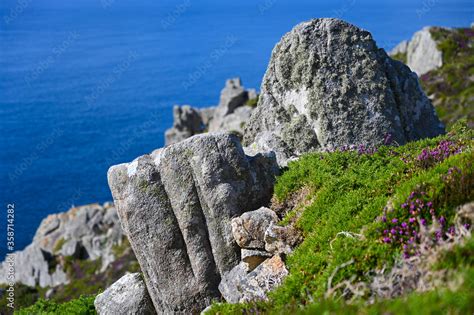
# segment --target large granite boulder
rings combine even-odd
[[[201,134],[140,157],[129,163],[111,167],[108,173],[108,180],[122,224],[140,264],[149,293],[157,312],[181,312],[190,313],[199,311],[206,307],[212,299],[221,297],[217,287],[223,274],[232,269],[240,261],[240,249],[233,239],[230,222],[232,218],[268,203],[271,197],[276,171],[275,157],[260,155],[249,157],[245,155],[237,137],[229,134]]]
[[[115,258],[112,246],[120,244],[124,237],[115,207],[110,202],[103,205],[93,204],[72,208],[65,212],[50,215],[43,220],[36,232],[32,243],[22,250],[15,253],[16,266],[15,273],[16,281],[25,285],[47,287],[68,283],[69,281],[64,269],[62,257],[71,256],[77,259],[84,259],[95,260],[100,258],[102,262],[101,271],[104,271]],[[0,283],[7,283],[7,277],[8,262],[0,263]]]
[[[431,33],[431,27],[426,27],[414,34],[414,35],[407,45],[407,65],[420,76],[443,65],[443,58],[441,50],[437,48],[437,43]]]
[[[156,314],[154,307],[151,301],[140,273],[131,273],[125,275],[113,284],[102,293],[98,294],[94,302],[95,309],[99,315],[114,315],[118,314],[137,315],[151,315]]]
[[[261,92],[258,103],[246,128],[244,136],[244,145],[253,147],[253,151],[275,151],[279,162],[283,166],[289,158],[311,151],[330,149],[351,145],[360,145],[371,146],[383,143],[386,136],[390,134],[393,140],[400,144],[416,139],[435,136],[444,132],[444,128],[438,119],[430,102],[420,87],[417,77],[407,66],[390,58],[383,49],[378,48],[370,33],[341,20],[328,18],[313,20],[299,24],[292,31],[285,35],[275,47],[261,86]]]

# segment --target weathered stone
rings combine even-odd
[[[271,223],[276,223],[279,219],[275,212],[270,209],[262,206],[260,209],[253,211],[243,213],[240,217],[234,218],[231,223],[233,236],[238,245],[243,248],[254,249],[265,249],[264,235],[266,230]]]
[[[97,295],[94,304],[96,310],[99,315],[116,315],[114,314],[147,315],[156,314],[145,285],[139,273],[135,273],[131,274],[127,274],[113,284],[102,293]]]
[[[406,40],[405,40],[401,42],[396,46],[389,52],[389,55],[392,56],[399,54],[405,54],[407,53],[408,45],[409,42]]]
[[[226,131],[238,131],[243,129],[241,125],[244,122],[250,117],[251,108],[244,105],[249,98],[248,93],[241,84],[240,78],[228,79],[224,88],[221,92],[220,101],[214,112],[213,117],[209,125],[209,132]],[[245,109],[238,112],[237,109],[241,109]],[[229,122],[234,125],[229,126]]]
[[[265,246],[265,251],[275,254],[288,254],[292,252],[293,248],[300,243],[302,239],[301,235],[294,227],[290,226],[279,226],[272,223],[268,227],[265,232],[264,236]]]
[[[316,19],[297,25],[292,31],[285,35],[275,47],[262,83],[258,104],[251,117],[244,134],[244,145],[252,147],[257,151],[275,151],[280,165],[285,165],[289,158],[308,152],[353,145],[375,146],[383,143],[388,133],[399,145],[409,141],[438,135],[444,132],[444,128],[438,119],[430,102],[420,87],[417,77],[407,66],[388,57],[384,50],[378,48],[370,33],[338,19]]]
[[[181,106],[175,105],[173,109],[173,127],[165,131],[165,145],[169,145],[183,140],[189,137],[199,133],[203,132],[204,126],[199,110],[196,109],[188,105]]]
[[[243,212],[257,208],[270,200],[274,181],[275,158],[260,155],[250,158],[245,155],[237,138],[233,135],[221,134],[204,134],[195,136],[183,141],[138,158],[131,163],[114,166],[108,171],[108,179],[121,221],[142,269],[150,296],[158,312],[195,312],[201,310],[209,304],[211,300],[220,296],[217,288],[222,275],[237,265],[240,259],[240,250],[233,238],[230,223],[231,218],[239,215]]]
[[[437,42],[433,38],[431,34],[430,27],[426,27],[414,34],[407,47],[407,65],[420,76],[430,71],[441,67],[443,63],[442,53],[437,46]]]
[[[234,110],[232,113],[222,117],[219,119],[214,120],[213,130],[210,130],[211,132],[216,131],[225,132],[229,132],[233,133],[237,135],[241,138],[243,136],[245,124],[249,121],[253,109],[248,106],[241,106]]]
[[[246,263],[248,267],[249,271],[251,271],[254,269],[264,261],[268,258],[272,257],[273,255],[265,251],[252,249],[242,249],[241,252],[241,258],[242,262]]]
[[[242,303],[259,300],[267,300],[266,293],[278,286],[288,274],[288,271],[283,261],[280,256],[277,255],[266,260],[255,269],[248,274],[245,263],[241,263],[224,276],[219,286],[219,289],[227,302],[232,303]]]
[[[95,204],[72,208],[66,212],[50,215],[44,219],[38,228],[31,244],[24,249],[16,252],[15,274],[17,282],[31,286],[39,286],[43,287],[52,286],[68,283],[69,279],[63,269],[61,256],[71,256],[78,259],[86,259],[95,260],[101,257],[102,263],[100,271],[104,271],[115,258],[112,247],[121,243],[124,236],[120,224],[116,211],[112,204],[108,203],[103,206]],[[7,283],[6,277],[8,266],[8,262],[4,261],[0,266],[0,283]]]

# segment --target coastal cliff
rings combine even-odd
[[[95,261],[89,279],[107,279],[100,287],[105,292],[81,292],[94,295],[62,306],[64,310],[79,309],[81,313],[117,314],[230,313],[310,313],[339,312],[355,314],[365,311],[396,310],[408,298],[407,307],[415,313],[418,307],[437,309],[443,307],[457,313],[472,312],[472,279],[473,271],[471,229],[474,219],[473,131],[465,121],[458,123],[446,132],[417,74],[442,70],[448,62],[444,53],[441,61],[418,67],[395,60],[376,44],[369,32],[337,19],[316,19],[297,25],[275,45],[259,93],[244,88],[239,78],[227,80],[217,106],[203,109],[184,106],[173,108],[174,124],[166,133],[166,146],[123,164],[112,166],[107,175],[115,204],[84,206],[44,219],[32,244],[17,255],[26,261],[19,278],[24,285],[37,286],[38,296],[48,287],[50,300],[69,291],[64,288],[82,279],[70,271]],[[418,59],[412,52],[421,45],[435,50],[437,38],[428,27],[392,52],[396,56],[410,54],[409,62]],[[43,301],[23,310],[20,314],[47,309],[49,304]],[[451,300],[459,297],[460,303],[450,305]]]

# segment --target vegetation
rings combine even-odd
[[[450,29],[438,28],[432,28],[431,33],[433,37],[438,43],[438,48],[442,51],[443,61],[442,67],[421,76],[421,83],[426,93],[434,98],[434,104],[440,119],[449,126],[461,118],[467,118],[469,127],[474,128],[474,28],[468,28]]]
[[[15,290],[15,309],[22,314],[27,314],[22,312],[27,310],[31,312],[33,310],[37,311],[44,310],[45,314],[54,313],[56,309],[61,311],[69,310],[64,314],[69,314],[76,306],[80,311],[70,314],[94,314],[92,313],[87,313],[87,302],[93,303],[94,297],[100,292],[104,290],[127,272],[137,272],[140,270],[139,265],[131,249],[128,241],[124,238],[123,242],[114,246],[112,250],[116,258],[103,273],[99,271],[103,261],[99,259],[93,261],[74,258],[70,256],[67,257],[57,256],[61,258],[57,263],[62,264],[63,268],[71,281],[67,284],[55,287],[50,299],[44,301],[44,299],[49,288],[31,287],[17,283]],[[6,299],[1,299],[0,305],[0,309],[6,309]],[[88,301],[92,298],[92,302]],[[62,303],[66,303],[64,307]]]
[[[78,298],[68,302],[59,304],[54,301],[41,299],[37,301],[34,305],[15,312],[15,314],[22,315],[38,314],[45,315],[67,314],[76,315],[91,315],[96,314],[94,303],[95,296],[82,296]]]
[[[256,107],[258,102],[259,97],[257,94],[257,97],[252,99],[249,99],[246,103],[245,105],[255,108],[253,107]]]
[[[441,266],[462,270],[464,282],[452,291],[443,287],[427,293],[414,293],[392,300],[380,300],[369,307],[367,303],[372,294],[368,290],[362,297],[355,297],[342,287],[333,290],[328,298],[329,291],[345,281],[353,283],[371,283],[375,270],[389,270],[395,261],[417,254],[417,246],[420,241],[417,235],[424,226],[436,224],[439,228],[431,234],[434,243],[443,241],[453,229],[456,207],[474,199],[474,132],[458,123],[448,135],[414,142],[400,147],[384,146],[375,150],[352,151],[309,154],[290,164],[288,168],[278,179],[275,189],[275,199],[284,200],[303,188],[312,192],[306,198],[312,201],[296,216],[291,212],[286,215],[297,217],[296,225],[304,234],[304,241],[286,260],[290,274],[279,288],[269,294],[269,301],[238,305],[215,304],[210,313],[325,313],[373,314],[388,310],[398,313],[426,313],[452,309],[453,314],[473,313],[474,309],[474,294],[472,288],[474,281],[474,266],[471,259],[464,259],[474,255],[472,242],[461,249],[456,249],[456,254],[446,253],[451,257],[449,265]]]
[[[400,52],[392,56],[391,57],[391,58],[402,62],[406,64],[407,64],[407,53],[402,53]]]

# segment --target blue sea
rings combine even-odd
[[[30,243],[37,227],[46,215],[68,210],[71,206],[112,200],[106,178],[107,169],[112,165],[128,161],[164,145],[164,130],[172,125],[172,105],[189,104],[200,107],[216,104],[226,78],[240,76],[245,86],[258,88],[266,68],[273,45],[298,22],[317,17],[339,17],[371,31],[379,46],[389,49],[426,25],[467,26],[474,20],[474,6],[472,0],[429,0],[367,1],[353,0],[331,1],[243,0],[230,2],[186,0],[171,1],[91,0],[64,1],[2,0],[0,4],[0,188],[1,196],[0,259],[6,252],[7,204],[15,204],[15,249],[20,250]]]

